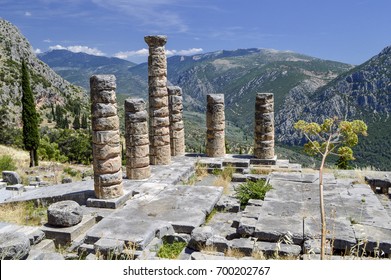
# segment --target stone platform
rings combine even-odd
[[[298,259],[306,254],[318,254],[320,239],[318,176],[316,171],[304,170],[297,164],[292,164],[285,160],[277,160],[275,165],[254,165],[250,156],[230,155],[220,158],[209,158],[199,155],[190,154],[183,156],[173,157],[171,164],[163,166],[151,166],[152,175],[149,179],[139,180],[129,180],[124,177],[124,190],[126,195],[115,200],[97,200],[93,194],[93,180],[38,188],[13,195],[8,201],[40,200],[49,203],[60,200],[73,199],[79,202],[83,207],[86,219],[81,228],[47,228],[47,226],[23,229],[32,241],[31,232],[46,233],[46,240],[53,239],[56,244],[71,244],[68,254],[88,254],[87,259],[99,258],[99,249],[107,252],[114,250],[116,254],[128,256],[131,249],[132,259],[156,259],[156,253],[164,240],[177,240],[186,242],[189,246],[180,254],[180,259],[219,259],[230,258],[226,253],[233,250],[242,254],[242,258],[251,259],[258,254],[274,257],[278,255]],[[357,183],[357,178],[342,176],[336,177],[331,172],[324,175],[325,186],[324,190],[327,220],[328,238],[331,242],[328,251],[338,255],[355,256],[374,256],[391,257],[391,219],[385,203],[380,201],[369,185]],[[273,188],[267,194],[264,200],[250,200],[246,207],[240,211],[238,200],[234,197],[234,190],[241,181],[263,179],[270,183]],[[228,191],[213,185],[212,174],[191,186],[183,184],[194,174],[196,167],[211,169],[223,169],[231,166],[237,170]],[[49,252],[40,254],[35,248],[30,258],[42,259],[54,257]],[[0,233],[15,230],[15,226],[3,223],[0,227]],[[203,248],[214,248],[213,258],[206,255]],[[213,209],[218,209],[217,214],[211,215]]]

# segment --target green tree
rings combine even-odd
[[[88,125],[87,115],[85,114],[82,115],[81,128],[86,129],[87,129]]]
[[[77,115],[75,117],[72,125],[73,129],[78,130],[76,129],[80,129],[81,126],[80,121],[80,117],[81,116]]]
[[[326,160],[329,155],[334,154],[347,161],[354,160],[353,153],[351,147],[357,145],[359,135],[367,136],[367,126],[362,120],[346,121],[342,121],[335,117],[326,119],[320,124],[313,122],[309,123],[301,120],[294,124],[294,128],[302,132],[308,141],[304,146],[304,149],[306,153],[313,156],[317,155],[321,155],[321,164],[319,168],[319,185],[320,203],[321,225],[321,259],[324,260],[326,239],[326,222],[323,192],[323,172]]]
[[[22,60],[22,111],[23,133],[23,141],[25,149],[30,152],[30,167],[38,166],[38,155],[37,151],[39,147],[39,142],[38,119],[39,121],[38,115],[36,111],[34,99],[30,85],[30,79],[26,63]]]

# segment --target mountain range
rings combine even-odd
[[[302,139],[293,128],[293,124],[300,119],[311,121],[321,121],[324,117],[336,116],[349,119],[363,119],[369,126],[369,136],[360,140],[360,144],[355,150],[358,166],[370,166],[380,169],[391,169],[390,147],[391,123],[389,116],[391,108],[391,47],[387,47],[376,56],[359,66],[316,58],[292,52],[258,48],[219,51],[191,56],[175,56],[167,58],[169,83],[182,87],[184,96],[185,116],[187,123],[187,139],[191,134],[195,139],[189,139],[201,147],[204,141],[203,132],[205,128],[204,116],[207,93],[225,93],[228,142],[231,146],[252,145],[255,93],[260,92],[273,92],[275,97],[275,123],[277,144],[290,148],[302,143]],[[125,60],[70,52],[65,50],[56,50],[39,55],[38,65],[48,65],[65,79],[74,84],[83,87],[85,92],[89,90],[89,77],[93,74],[115,74],[117,78],[117,92],[121,100],[129,96],[147,97],[147,63],[135,64]],[[1,40],[3,50],[4,30],[0,28]],[[6,96],[3,91],[0,95],[0,101]],[[50,68],[47,73],[54,73]],[[59,93],[58,96],[66,96]]]

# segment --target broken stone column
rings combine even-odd
[[[177,86],[170,86],[166,88],[168,89],[169,103],[170,128],[170,136],[171,156],[177,156],[185,154],[185,138],[183,116],[183,104],[182,89]]]
[[[224,101],[224,94],[207,94],[207,109],[206,116],[207,134],[206,149],[206,153],[208,157],[221,157],[225,156],[225,124]]]
[[[271,160],[275,159],[274,146],[274,100],[273,93],[257,93],[256,97],[255,108],[255,130],[254,135],[255,137],[254,154],[257,159],[266,160]]]
[[[158,36],[147,36],[144,38],[149,47],[148,68],[149,98],[149,122],[150,144],[150,164],[155,165],[165,165],[171,163],[170,132],[170,125],[168,103],[167,78],[167,65],[164,45],[167,43],[167,36],[156,35]]]
[[[148,120],[145,101],[142,99],[130,98],[125,100],[125,123],[126,157],[126,172],[129,179],[139,180],[149,178],[151,174],[150,168],[149,149]]]
[[[95,75],[90,78],[91,109],[92,119],[93,164],[94,176],[94,187],[96,197],[100,199],[109,199],[121,196],[123,194],[122,177],[121,147],[120,143],[119,120],[117,113],[116,92],[115,94],[116,84],[116,79],[114,75]]]

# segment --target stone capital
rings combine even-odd
[[[146,43],[147,43],[149,47],[160,47],[165,45],[167,41],[167,36],[163,35],[151,35],[149,36],[145,36],[144,39]]]

